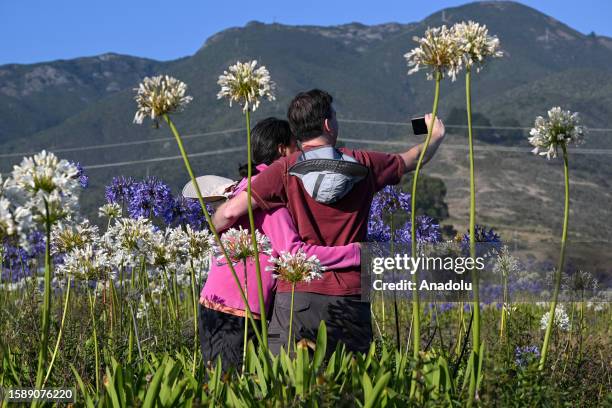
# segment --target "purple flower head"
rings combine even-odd
[[[501,243],[500,236],[490,227],[487,231],[487,226],[475,225],[475,241],[478,243]],[[470,239],[469,231],[463,235],[462,239],[462,243],[469,245]]]
[[[7,240],[4,241],[3,246],[1,269],[0,279],[4,282],[16,282],[26,277],[31,275],[30,260],[31,258],[26,250],[18,246]]]
[[[89,185],[89,176],[85,174],[84,170],[80,162],[72,162],[72,164],[76,166],[78,171],[76,177],[78,180],[82,188],[87,188]]]
[[[128,211],[131,218],[158,216],[163,216],[168,207],[172,205],[172,196],[169,187],[160,180],[154,177],[149,177],[143,181],[133,185],[132,192],[132,196],[128,206]]]
[[[131,200],[135,183],[135,181],[131,178],[126,178],[122,176],[118,177],[114,177],[110,185],[106,186],[105,191],[105,198],[108,203],[116,203],[121,205],[125,202],[129,202]]]
[[[163,214],[164,222],[169,226],[175,227],[179,225],[190,225],[192,229],[200,231],[204,227],[206,220],[198,200],[186,198],[181,196],[176,199],[172,198],[169,205]]]
[[[416,219],[417,224],[416,233],[417,243],[434,243],[441,242],[442,238],[439,224],[437,224],[433,218],[424,215],[422,216],[417,216]],[[399,242],[407,243],[411,243],[411,224],[409,220],[397,233],[396,238]]]
[[[410,202],[411,194],[402,192],[400,188],[392,186],[387,186],[375,195],[371,205],[368,222],[367,240],[375,242],[387,242],[391,240],[391,231],[390,222],[385,218],[389,215],[404,211],[408,214],[410,213]]]
[[[540,352],[538,347],[534,345],[535,346],[516,347],[515,352],[515,362],[517,366],[522,367],[528,366],[528,365],[540,358]]]
[[[42,232],[37,230],[29,234],[28,239],[30,245],[30,249],[28,254],[31,258],[35,258],[40,255],[45,253],[45,247],[46,241],[45,234]]]

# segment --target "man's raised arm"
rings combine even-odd
[[[248,196],[246,191],[242,191],[234,197],[220,206],[218,208],[213,215],[212,219],[215,227],[218,231],[224,230],[232,226],[237,220],[239,218],[247,213],[248,209]],[[256,201],[252,197],[252,208],[256,210],[257,206]]]
[[[443,122],[438,118],[436,118],[429,146],[428,147],[423,159],[423,165],[431,159],[444,138],[445,134],[445,128]],[[413,171],[416,167],[419,156],[424,147],[423,143],[413,147],[407,151],[400,154],[405,164],[405,171],[408,172]],[[425,120],[429,131],[432,115],[430,114],[426,114]]]

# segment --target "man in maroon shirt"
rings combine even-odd
[[[423,146],[419,144],[400,154],[392,154],[355,150],[345,148],[335,149],[338,133],[338,125],[331,95],[323,91],[315,89],[297,95],[289,105],[288,118],[292,131],[300,142],[302,151],[276,161],[255,179],[252,186],[252,206],[268,210],[285,205],[292,215],[302,240],[310,244],[329,246],[343,245],[365,241],[368,217],[373,196],[386,185],[398,184],[404,173],[414,170]],[[369,348],[372,337],[370,304],[360,300],[360,268],[349,269],[324,271],[322,279],[296,285],[293,324],[296,342],[303,338],[314,340],[320,321],[325,320],[328,333],[328,355],[333,352],[337,343],[342,342],[352,351],[366,352]],[[291,286],[279,281],[269,331],[269,345],[272,352],[278,353],[280,346],[287,345]],[[310,178],[296,173],[294,165],[311,155],[318,157],[332,155],[322,161],[350,161],[366,170],[355,177],[329,171],[327,167]],[[247,212],[247,193],[243,192],[217,209],[212,219],[218,229],[228,228],[239,217]],[[425,151],[424,162],[429,161],[444,138],[445,130],[442,122],[436,118],[429,148]],[[426,115],[427,126],[431,121],[431,115]]]

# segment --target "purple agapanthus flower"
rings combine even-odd
[[[418,243],[436,243],[442,241],[442,237],[439,224],[436,223],[434,219],[428,216],[423,215],[416,217],[417,226],[416,230],[417,240]],[[411,243],[411,223],[408,221],[396,234],[396,240],[403,243]]]
[[[106,186],[105,191],[105,198],[108,203],[114,203],[122,205],[130,201],[132,197],[135,181],[131,178],[126,178],[122,176],[118,177],[114,177],[110,185]]]
[[[169,187],[160,180],[154,177],[149,177],[143,181],[135,184],[132,189],[132,196],[128,204],[128,212],[131,218],[158,216],[163,216],[168,207],[172,205],[172,196]]]
[[[391,186],[387,186],[382,190],[376,194],[372,202],[369,215],[368,222],[367,240],[375,242],[387,242],[391,240],[391,228],[390,223],[386,218],[390,215],[403,211],[408,214],[410,213],[410,199],[411,195],[402,191],[397,187]]]
[[[524,367],[537,360],[540,356],[540,352],[538,347],[534,345],[535,346],[515,347],[515,359],[516,365],[520,367]]]
[[[89,185],[89,176],[85,174],[84,170],[80,162],[75,162],[71,163],[74,164],[77,168],[78,172],[76,176],[82,188],[87,188]]]
[[[164,221],[167,225],[174,227],[181,225],[188,225],[195,230],[200,230],[204,227],[206,220],[198,200],[181,197],[171,199],[170,204],[166,209],[163,215]]]
[[[475,241],[478,243],[501,243],[500,236],[491,228],[487,229],[487,226],[475,225]],[[462,238],[462,242],[469,244],[470,239],[469,231],[464,234]]]

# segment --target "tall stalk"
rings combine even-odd
[[[251,198],[252,196],[251,184],[252,178],[252,159],[251,138],[250,115],[250,108],[245,111],[247,134],[247,192],[248,200],[247,204],[250,229],[253,247],[256,272],[258,295],[260,310],[261,328],[261,332],[263,340],[263,347],[267,348],[268,335],[267,330],[267,324],[262,281],[257,239]]]
[[[289,354],[291,350],[291,346],[293,343],[293,335],[292,326],[294,310],[294,300],[295,286],[295,282],[292,282],[291,287],[291,296],[290,313],[289,328],[287,344],[287,351]]]
[[[558,265],[555,274],[555,284],[551,306],[549,313],[549,319],[545,334],[544,341],[542,348],[540,361],[538,366],[539,370],[543,370],[545,364],[551,335],[554,324],[555,314],[559,292],[562,272],[564,264],[566,247],[569,217],[569,169],[568,162],[567,147],[565,144],[561,144],[563,155],[564,167],[565,189],[564,211],[563,228],[562,232],[560,253]]]
[[[248,337],[248,319],[245,313],[244,324],[243,349],[242,369],[240,373],[245,374],[246,357]],[[248,306],[248,294],[247,271],[247,259],[243,259],[244,271],[244,289],[247,299],[247,303],[245,306],[245,311]]]
[[[469,230],[470,258],[475,259],[476,255],[475,222],[475,188],[474,153],[472,123],[471,100],[471,68],[468,66],[466,70],[465,81],[467,118],[468,130],[469,162],[470,188]],[[472,369],[470,378],[468,403],[470,406],[476,392],[477,378],[480,372],[478,365],[479,360],[478,356],[480,351],[480,313],[479,290],[479,278],[477,268],[472,268],[471,272],[472,278],[473,304],[473,316],[472,347],[474,367]]]
[[[441,72],[436,69],[435,76],[435,87],[434,98],[431,121],[429,125],[427,137],[420,152],[416,167],[414,173],[411,194],[411,257],[417,257],[416,212],[416,192],[419,173],[423,163],[424,157],[430,142],[437,113],[441,76]],[[420,350],[420,305],[418,287],[413,291],[412,309],[413,331],[413,358],[418,359]],[[413,369],[410,396],[413,397],[416,390],[416,378],[417,372]],[[412,280],[416,287],[418,270],[412,276]]]
[[[43,301],[41,340],[39,354],[36,381],[36,388],[41,388],[43,380],[44,370],[44,364],[46,363],[48,354],[48,346],[50,323],[50,310],[51,304],[50,300],[51,292],[51,255],[50,248],[51,230],[52,224],[50,218],[48,201],[44,200],[45,210],[45,231],[46,235],[45,250],[44,294]]]
[[[67,288],[65,298],[60,327],[58,335],[50,363],[43,381],[43,387],[47,381],[51,373],[59,348],[60,343],[62,338],[66,315],[70,297],[70,293],[71,281],[69,277],[68,279]]]
[[[217,244],[221,250],[226,261],[229,267],[235,282],[239,290],[242,299],[246,306],[246,312],[254,330],[255,335],[260,345],[267,348],[267,344],[262,343],[262,338],[247,301],[246,295],[243,290],[232,262],[224,246],[208,212],[200,190],[198,185],[187,154],[184,148],[181,137],[173,122],[167,114],[162,115],[170,128],[174,136],[182,156],[184,163],[196,192],[203,213],[207,221],[209,227],[214,237]]]

